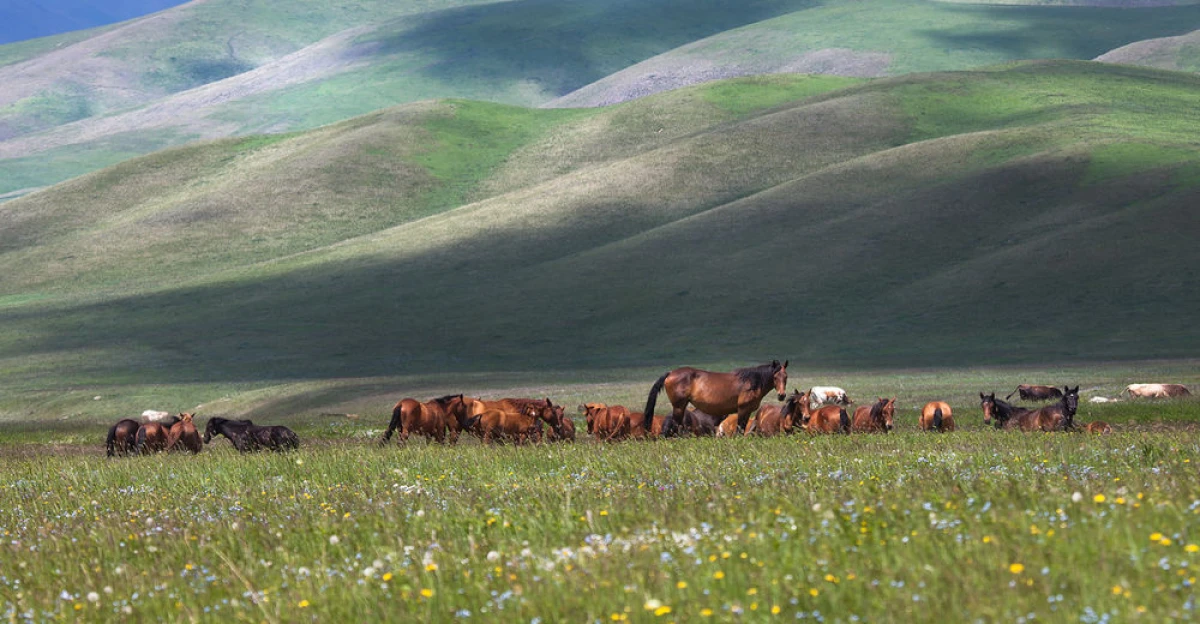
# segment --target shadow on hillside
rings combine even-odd
[[[1088,7],[1043,7],[988,5],[946,5],[945,10],[973,15],[971,23],[979,25],[973,31],[928,29],[920,33],[931,40],[931,45],[950,54],[980,50],[1001,54],[1012,59],[1060,58],[1089,60],[1120,46],[1139,40],[1184,34],[1193,30],[1200,21],[1200,5],[1135,9]]]
[[[818,4],[815,0],[621,0],[606,1],[516,0],[439,11],[421,19],[413,26],[406,20],[404,31],[381,40],[383,52],[417,52],[438,59],[423,70],[428,76],[447,82],[465,82],[501,85],[522,81],[537,82],[543,91],[562,95],[647,58],[704,37]]]

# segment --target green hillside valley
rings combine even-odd
[[[323,379],[525,371],[589,371],[789,357],[800,368],[968,367],[1041,362],[1189,358],[1200,344],[1192,323],[1199,304],[1196,206],[1200,204],[1200,76],[1087,62],[1053,61],[871,80],[805,75],[746,77],[708,83],[601,108],[539,109],[455,99],[401,105],[310,131],[203,142],[142,157],[0,205],[0,363],[7,410],[61,408],[46,386],[80,388],[71,401],[91,400],[91,388],[134,386],[154,397],[192,384],[201,393]]]
[[[877,77],[972,68],[1025,59],[1091,59],[1130,44],[1186,35],[1200,23],[1200,5],[1186,1],[1123,9],[1118,2],[1002,4],[901,0],[819,3],[808,0],[720,0],[698,4],[682,0],[584,0],[580,2],[455,0],[438,2],[359,0],[352,2],[199,0],[120,24],[0,46],[0,199],[13,197],[140,155],[198,140],[306,130],[401,103],[453,97],[524,106],[597,106],[715,79],[775,72],[815,73],[855,77]]]

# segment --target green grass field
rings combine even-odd
[[[201,454],[106,460],[92,448],[7,447],[0,461],[0,551],[0,612],[9,620],[185,619],[199,621],[289,621],[361,618],[395,621],[696,621],[740,618],[829,621],[923,621],[947,615],[1009,620],[1073,621],[1190,619],[1195,610],[1199,450],[1193,429],[1094,436],[963,432],[953,434],[754,439],[687,439],[667,442],[524,447],[424,446],[380,449],[367,439],[308,442],[295,454],[237,456],[221,438]]]

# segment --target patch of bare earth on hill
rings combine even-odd
[[[172,128],[203,138],[217,138],[227,136],[237,130],[236,124],[219,122],[206,117],[218,106],[250,96],[325,77],[355,68],[367,62],[376,44],[355,44],[354,39],[368,31],[370,27],[360,27],[343,31],[281,58],[264,64],[254,69],[223,80],[171,95],[147,106],[117,115],[85,119],[35,135],[15,138],[0,143],[0,159],[24,156],[47,149],[91,141],[127,132]]]
[[[1187,48],[1200,48],[1200,29],[1183,35],[1145,40],[1117,48],[1098,57],[1094,60],[1101,62],[1138,65],[1171,70],[1195,70],[1181,64],[1181,52]]]
[[[891,62],[891,55],[875,52],[864,52],[841,48],[829,48],[771,60],[743,61],[729,60],[672,52],[642,62],[545,104],[543,107],[592,107],[610,105],[662,92],[705,82],[742,76],[775,73],[810,73],[857,77],[874,77],[883,76]]]

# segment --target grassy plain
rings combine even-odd
[[[1195,465],[1200,459],[1194,425],[1151,431],[1123,426],[1115,436],[1020,434],[974,431],[936,436],[907,431],[887,436],[751,439],[524,447],[438,446],[377,447],[368,439],[312,440],[295,454],[239,456],[221,439],[200,454],[105,460],[94,448],[7,446],[0,462],[0,616],[19,621],[69,618],[271,622],[363,618],[392,621],[686,621],[718,620],[925,621],[937,617],[1051,621],[1153,621],[1194,618],[1200,488]]]

